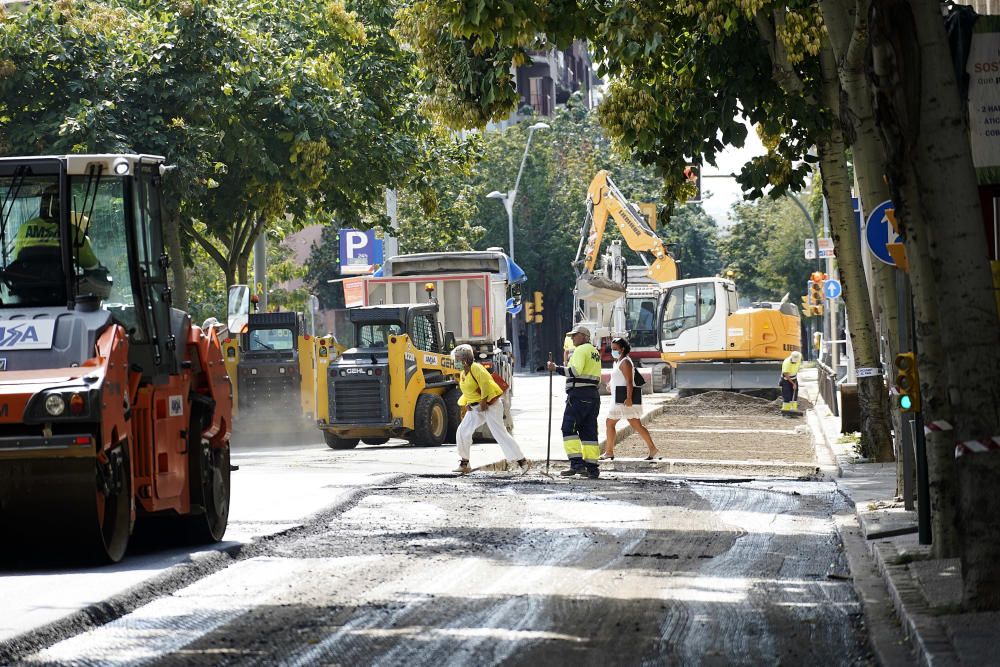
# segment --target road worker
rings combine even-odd
[[[568,363],[573,353],[574,348],[573,339],[571,334],[567,334],[564,339],[563,346],[563,361],[564,365]]]
[[[783,360],[782,364],[780,385],[782,393],[782,415],[789,416],[798,412],[797,397],[798,388],[797,375],[802,359],[801,351],[792,351],[790,355]]]
[[[462,371],[458,384],[463,395],[458,399],[458,404],[466,407],[466,414],[457,428],[456,439],[460,459],[459,466],[453,471],[463,475],[471,473],[470,458],[471,447],[474,433],[484,423],[489,427],[490,432],[503,451],[509,467],[517,466],[524,475],[531,467],[533,463],[524,456],[518,444],[508,432],[504,423],[504,410],[501,398],[503,390],[493,378],[489,370],[476,361],[473,348],[466,343],[456,347],[452,352],[452,357],[456,363],[461,365]]]
[[[35,249],[59,249],[61,242],[58,222],[59,206],[59,197],[58,186],[51,185],[41,193],[39,215],[24,222],[18,230],[14,246],[14,259],[27,259]],[[71,228],[74,235],[74,241],[79,249],[78,264],[83,271],[91,271],[97,269],[100,265],[91,245],[89,238],[84,235],[81,241],[82,231],[79,224],[87,224],[87,216],[77,215]]]
[[[35,287],[41,275],[56,276],[56,281],[61,282],[62,268],[60,252],[61,238],[58,219],[60,205],[58,185],[50,185],[41,193],[39,215],[26,221],[19,227],[14,243],[13,254],[14,260],[9,268],[15,276],[11,279],[16,283],[24,283],[19,291]],[[92,293],[104,300],[108,297],[113,283],[106,268],[101,265],[85,232],[90,220],[82,214],[73,213],[70,227],[76,252],[76,260],[80,271],[77,277],[78,289],[81,294]],[[17,262],[22,266],[20,271],[13,263]]]
[[[600,407],[599,384],[601,380],[601,365],[599,352],[590,342],[591,334],[587,327],[579,325],[566,334],[572,337],[573,353],[565,367],[548,361],[547,368],[566,377],[566,392],[567,396],[562,425],[563,444],[570,464],[569,470],[563,471],[562,476],[582,475],[596,480],[599,476],[599,452],[597,422]]]

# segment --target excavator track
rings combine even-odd
[[[8,455],[0,459],[0,532],[17,546],[17,553],[3,553],[0,557],[69,564],[118,562],[127,548],[131,526],[131,490],[127,447],[121,445],[99,459],[92,451],[74,452],[72,456],[53,456],[54,452],[17,456]]]

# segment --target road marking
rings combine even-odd
[[[106,625],[58,643],[27,658],[26,663],[56,663],[78,665],[100,665],[113,664],[117,667],[144,664],[181,649],[264,602],[280,589],[279,584],[299,578],[299,569],[308,569],[308,562],[269,558],[243,561],[212,575],[170,596],[158,599]],[[234,592],[232,578],[235,573],[242,589]]]

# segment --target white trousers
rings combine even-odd
[[[457,430],[456,437],[459,456],[463,460],[469,460],[473,436],[477,429],[485,422],[494,438],[501,447],[507,461],[519,461],[524,457],[520,447],[506,429],[503,418],[503,400],[497,399],[492,405],[483,410],[483,403],[468,409],[462,421]]]

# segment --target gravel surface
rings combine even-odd
[[[411,478],[372,490],[354,505],[269,544],[268,548],[95,630],[67,640],[29,657],[28,664],[119,665],[430,665],[787,664],[870,665],[857,597],[845,576],[846,564],[830,518],[845,503],[832,484],[783,482],[720,486],[614,474],[593,482],[476,473],[467,478]]]
[[[815,451],[808,428],[803,419],[780,416],[780,404],[756,397],[729,392],[713,391],[667,402],[661,415],[646,421],[646,425],[659,452],[658,456],[674,463],[667,472],[675,474],[729,473],[756,477],[761,475],[796,476],[813,473],[815,469]],[[614,449],[617,459],[645,458],[649,450],[637,434],[633,434],[617,443]],[[806,402],[802,399],[799,408],[806,408]]]

